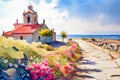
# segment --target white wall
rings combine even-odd
[[[23,39],[27,41],[28,42],[32,42],[33,40],[33,35],[31,34],[13,34],[13,38],[18,39],[20,39],[20,36],[23,36]]]
[[[52,36],[50,37],[41,37],[41,42],[44,43],[45,43],[45,39],[46,41],[46,43],[52,42]]]
[[[53,41],[52,36],[51,37],[47,37],[47,39],[46,37],[42,37],[39,33],[39,31],[43,28],[40,28],[34,32],[34,41],[37,42],[38,42],[38,38],[40,35],[40,42],[45,43],[45,38],[46,40],[46,43],[48,43]],[[46,27],[48,26],[44,26],[44,28]]]

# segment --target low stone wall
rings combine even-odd
[[[105,47],[103,48],[109,49],[115,51],[120,52],[120,41],[116,40],[111,40],[101,39],[97,39],[94,41],[93,41],[89,39],[86,39],[88,40],[84,40],[86,41],[94,44],[98,46]]]

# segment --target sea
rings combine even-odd
[[[72,38],[84,38],[82,37],[87,38],[92,38],[90,37],[101,39],[107,39],[120,40],[120,35],[67,35],[67,39]],[[61,36],[59,35],[55,36],[58,38],[56,39],[61,39]]]

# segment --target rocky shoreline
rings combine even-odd
[[[107,49],[118,52],[120,53],[120,40],[116,40],[106,39],[97,39],[91,38],[93,39],[82,39],[85,41],[95,44],[95,45],[100,46]]]

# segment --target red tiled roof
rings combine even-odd
[[[7,36],[11,36],[12,35],[12,31],[7,31],[9,32],[4,32],[3,36],[4,35]]]
[[[39,28],[43,26],[43,24],[33,24],[35,25],[32,24],[30,25],[19,25],[19,28],[18,28],[12,32],[15,33],[24,33],[22,34],[27,33],[32,33],[38,29]]]
[[[23,24],[25,25],[21,24],[17,24],[19,25],[14,25],[15,27],[19,27],[18,28],[12,31],[4,32],[4,34],[2,35],[7,36],[12,36],[12,34],[21,34],[19,33],[24,34],[30,34],[37,30],[39,28],[43,26],[43,24],[32,24],[28,25],[27,23],[27,25]]]

